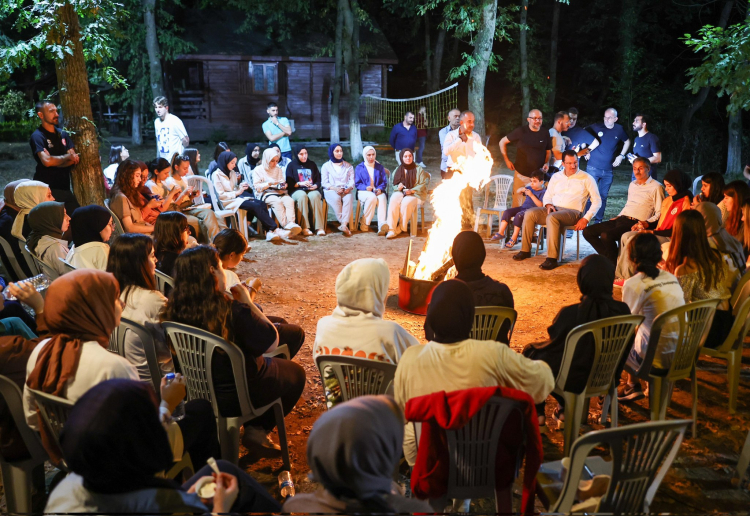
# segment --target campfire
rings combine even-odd
[[[399,307],[405,311],[424,315],[433,290],[438,283],[455,275],[455,270],[451,256],[451,246],[456,235],[461,231],[462,210],[460,200],[461,192],[468,186],[476,190],[481,189],[490,179],[493,160],[488,149],[480,144],[474,143],[475,157],[460,157],[455,168],[461,173],[454,173],[450,179],[444,180],[436,187],[431,196],[431,201],[435,215],[435,219],[428,233],[428,238],[422,251],[416,261],[412,261],[412,241],[410,241],[404,266],[399,277]]]

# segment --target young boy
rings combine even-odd
[[[525,199],[521,206],[507,209],[502,213],[499,231],[492,236],[492,240],[495,241],[502,239],[508,224],[513,219],[514,230],[512,236],[505,244],[506,249],[511,249],[516,245],[518,236],[523,223],[525,210],[535,207],[541,207],[543,197],[546,191],[545,180],[545,173],[541,168],[532,173],[531,178],[530,185],[520,188],[516,193],[525,195]]]

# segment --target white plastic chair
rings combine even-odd
[[[0,244],[13,270],[7,272],[12,272],[20,279],[18,280],[27,278],[27,276],[18,262],[10,244],[8,241],[1,237],[0,238]]]
[[[571,514],[588,455],[599,446],[609,447],[612,459],[609,471],[610,481],[606,492],[601,498],[595,512],[599,514],[648,514],[655,495],[678,452],[690,420],[655,421],[590,432],[576,440],[571,449],[570,464],[562,489],[548,512],[559,514]],[[537,478],[548,498],[554,498],[548,494],[559,484],[545,483],[545,467],[553,465],[548,463],[543,465]]]
[[[492,219],[493,216],[497,216],[499,221],[503,211],[509,207],[507,201],[508,195],[513,183],[513,176],[503,175],[493,175],[485,187],[485,195],[483,207],[476,209],[476,213],[474,231],[478,233],[478,229],[481,215],[486,214],[488,218],[487,231],[487,238],[491,237]],[[490,184],[494,184],[495,197],[493,206],[489,207],[490,191]]]
[[[615,373],[624,355],[628,352],[636,328],[645,318],[640,315],[625,315],[601,319],[580,325],[572,329],[567,336],[562,361],[555,383],[554,392],[565,399],[565,416],[563,456],[568,456],[571,445],[578,435],[584,413],[588,413],[588,399],[609,393],[612,400],[612,427],[617,427],[618,422],[617,391],[618,379]],[[593,360],[585,389],[580,394],[564,390],[566,385],[577,347],[582,339],[588,334],[594,342]]]
[[[703,175],[699,176],[694,180],[692,188],[692,192],[694,196],[698,194],[701,190],[701,183]]]
[[[475,307],[474,323],[469,338],[477,340],[496,340],[500,330],[507,320],[510,324],[508,336],[508,340],[511,339],[515,323],[517,319],[517,311],[511,308],[496,306]]]
[[[695,438],[697,431],[697,386],[695,365],[700,349],[707,337],[719,299],[708,299],[687,304],[663,313],[655,319],[652,326],[646,355],[640,367],[635,371],[626,364],[625,369],[634,376],[648,381],[649,389],[649,403],[652,421],[666,421],[666,414],[675,381],[690,378],[692,385],[692,434]],[[674,322],[678,323],[678,336],[675,351],[669,369],[659,369],[653,366],[659,342],[664,326]]]
[[[212,182],[206,178],[195,175],[186,177],[185,179],[189,186],[197,187],[200,196],[203,198],[203,185],[205,185],[212,205],[217,218],[228,218],[234,227],[242,232],[246,239],[248,239],[247,218],[247,211],[239,208],[233,209],[224,209]]]
[[[10,462],[0,455],[0,467],[8,514],[15,514],[32,513],[32,471],[39,466],[42,466],[48,457],[46,452],[41,443],[38,434],[28,427],[23,410],[22,392],[12,379],[0,375],[0,395],[4,400],[11,417],[21,436],[24,446],[28,450],[30,457],[22,460]]]
[[[576,261],[578,261],[580,257],[580,238],[581,232],[572,228],[575,226],[562,226],[560,236],[561,241],[560,248],[560,254],[557,259],[561,262],[565,254],[566,240],[567,240],[566,235],[567,230],[571,230],[575,232],[577,241],[576,246]],[[538,227],[538,233],[536,247],[536,255],[539,256],[540,247],[544,250],[544,243],[546,239],[547,230],[546,225],[541,225],[537,224],[535,228],[535,233]]]
[[[38,408],[43,423],[49,432],[54,444],[61,453],[62,449],[60,445],[59,437],[64,425],[67,420],[75,402],[50,394],[41,391],[30,389]],[[60,464],[55,465],[67,471],[68,469],[63,458]]]
[[[24,244],[23,249],[27,254],[34,262],[38,271],[41,273],[45,273],[50,279],[50,281],[53,281],[59,277],[60,273],[49,265],[44,262],[27,248]]]
[[[104,201],[106,209],[109,211],[116,229],[113,233],[113,237],[115,237],[125,233],[124,227],[118,217],[110,208],[110,202],[108,198]]]
[[[155,271],[155,279],[157,284],[157,288],[160,292],[166,296],[168,295],[166,288],[169,285],[170,289],[174,287],[174,282],[173,278],[157,269]]]
[[[18,245],[30,271],[31,271],[32,277],[45,272],[42,268],[38,266],[37,261],[33,255],[28,249],[25,241],[17,240]]]
[[[158,399],[160,399],[160,384],[162,375],[160,369],[153,336],[149,330],[143,326],[133,321],[126,318],[121,318],[120,325],[114,329],[110,336],[108,350],[127,359],[125,347],[125,340],[128,332],[133,332],[139,339],[144,350],[145,355],[155,393]]]
[[[219,436],[222,458],[236,465],[239,459],[239,447],[240,429],[243,424],[262,415],[269,410],[274,411],[285,470],[291,470],[288,445],[285,427],[283,408],[280,397],[263,407],[254,407],[249,395],[244,354],[237,346],[203,330],[179,323],[166,322],[162,325],[176,352],[186,383],[188,400],[197,399],[205,399],[211,402],[218,424]],[[231,361],[235,384],[240,406],[241,416],[225,417],[220,413],[214,389],[212,366],[213,358],[216,350],[222,350]]]
[[[66,272],[71,272],[77,269],[75,267],[65,259],[58,256],[58,260],[65,266],[68,271]]]
[[[322,379],[325,378],[324,373],[325,369],[329,367],[333,372],[340,387],[342,403],[358,396],[388,394],[393,394],[393,384],[396,368],[395,364],[356,357],[348,357],[337,355],[320,355],[314,358]]]

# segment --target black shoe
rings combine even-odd
[[[622,402],[627,401],[633,401],[641,399],[645,397],[643,390],[640,384],[637,380],[633,385],[626,383],[619,385],[617,391],[618,401]]]
[[[521,261],[523,260],[531,257],[531,254],[532,253],[528,252],[521,251],[514,255],[513,254],[513,259],[517,261]]]
[[[539,267],[543,270],[551,270],[557,268],[559,264],[557,260],[552,258],[547,258]]]

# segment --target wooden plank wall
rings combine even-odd
[[[205,120],[187,119],[183,121],[192,140],[216,139],[218,135],[231,140],[258,141],[263,139],[261,125],[267,119],[266,104],[272,101],[279,104],[281,115],[295,120],[296,135],[304,138],[327,139],[329,134],[330,101],[329,95],[333,73],[333,63],[319,62],[289,62],[279,63],[287,70],[279,70],[279,93],[271,95],[254,93],[248,70],[248,60],[213,60],[204,62],[205,83],[208,90],[207,98],[209,118]],[[386,65],[372,64],[362,70],[362,93],[383,96],[383,75],[386,71]],[[348,95],[342,95],[340,108],[341,136],[348,137]],[[364,127],[365,108],[363,102],[360,113]],[[286,84],[280,83],[286,74]]]

